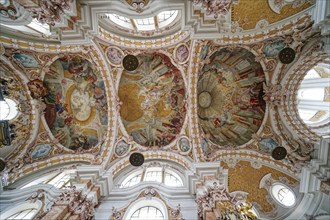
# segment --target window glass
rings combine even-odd
[[[129,29],[133,29],[133,26],[130,19],[123,16],[122,16],[115,14],[107,14],[107,15],[112,22],[121,26]]]
[[[175,172],[174,171],[167,168],[159,167],[148,167],[144,172],[141,170],[132,174],[125,178],[123,182],[118,186],[121,188],[127,188],[136,185],[142,181],[147,181],[164,183],[166,185],[172,187],[179,187],[183,186],[183,182],[180,176]]]
[[[309,71],[308,72],[304,78],[305,79],[310,79],[321,78],[321,77],[315,69],[314,68]]]
[[[325,93],[325,89],[323,88],[312,88],[308,89],[300,89],[298,92],[298,99],[303,100],[314,100],[323,101]]]
[[[170,186],[183,186],[181,179],[176,175],[173,173],[165,172],[165,175],[164,184]]]
[[[142,174],[138,174],[132,177],[128,180],[123,182],[123,184],[121,188],[125,188],[133,186],[141,182],[141,180]]]
[[[178,10],[172,10],[168,11],[165,11],[161,12],[156,16],[155,16],[144,18],[131,19],[126,17],[115,14],[106,14],[110,20],[116,24],[129,29],[135,29],[138,31],[152,31],[156,30],[156,27],[162,28],[169,25],[170,24],[174,21],[178,14]]]
[[[11,120],[15,118],[17,116],[18,112],[17,106],[16,102],[10,99],[6,98],[3,99],[6,101],[0,101],[0,120]]]
[[[35,214],[36,214],[37,210],[38,209],[25,209],[27,210],[23,210],[16,213],[5,219],[20,219],[18,220],[25,219],[32,219]]]
[[[330,98],[329,89],[329,83],[328,83],[330,75],[328,73],[330,70],[328,64],[320,63],[307,72],[298,91],[297,97],[298,101],[298,112],[301,119],[308,125],[319,126],[329,121]]]
[[[161,23],[171,18],[172,17],[176,17],[176,16],[178,12],[177,10],[173,10],[169,11],[164,11],[159,13],[158,16],[158,22]]]
[[[161,168],[148,168],[146,172],[146,174],[144,180],[145,181],[151,181],[162,182],[162,172]]]
[[[144,206],[135,211],[130,218],[130,219],[135,220],[139,220],[137,219],[144,220],[148,220],[146,219],[155,220],[162,220],[164,219],[164,215],[163,214],[158,208],[151,206]]]
[[[294,205],[296,200],[295,196],[292,190],[287,187],[287,186],[280,184],[274,184],[271,189],[271,192],[274,198],[281,204],[287,207],[290,207]]]

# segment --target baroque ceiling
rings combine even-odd
[[[129,155],[134,152],[142,152],[146,159],[170,159],[189,169],[192,162],[222,161],[222,166],[228,168],[230,173],[229,190],[238,190],[250,192],[250,199],[258,202],[266,213],[272,212],[272,204],[261,198],[264,192],[260,188],[258,193],[247,185],[237,186],[243,172],[254,174],[248,162],[257,158],[265,165],[254,181],[259,181],[275,164],[292,185],[296,184],[302,166],[310,160],[313,144],[321,137],[315,132],[303,133],[301,127],[309,130],[305,125],[294,120],[286,109],[290,105],[285,101],[292,78],[291,72],[307,67],[312,67],[326,58],[317,41],[320,35],[319,30],[311,30],[312,20],[303,12],[315,3],[309,0],[282,1],[264,0],[228,0],[223,5],[217,1],[170,1],[168,10],[179,10],[179,19],[152,38],[152,30],[149,36],[139,36],[109,21],[105,13],[113,13],[133,19],[156,16],[167,4],[156,1],[115,1],[108,3],[104,1],[64,1],[55,17],[49,16],[50,11],[40,12],[44,5],[27,6],[33,1],[16,0],[1,4],[4,32],[0,35],[1,79],[6,81],[10,97],[18,102],[19,116],[13,121],[15,134],[10,146],[1,146],[1,156],[7,163],[5,170],[8,174],[8,181],[12,182],[39,169],[61,164],[74,163],[97,165],[115,174],[128,165]],[[8,27],[15,22],[25,26],[24,20],[36,18],[42,23],[50,25],[50,35],[20,31],[13,36],[15,30]],[[294,60],[288,64],[283,64],[278,57],[281,49],[291,47],[296,53]],[[122,62],[126,55],[135,55],[139,64],[135,70],[124,69]],[[273,160],[272,151],[278,147],[284,147],[288,153],[284,160]],[[243,167],[241,171],[232,168],[236,166]],[[272,178],[279,178],[279,172]],[[49,1],[50,6],[57,1]]]

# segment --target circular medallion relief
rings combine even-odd
[[[125,70],[129,71],[133,71],[137,69],[139,65],[139,62],[136,56],[132,55],[128,54],[130,55],[126,55],[123,60],[123,66],[125,69]]]
[[[141,166],[144,162],[144,158],[143,154],[139,153],[132,153],[130,156],[129,160],[131,164],[131,165],[136,166]]]
[[[120,66],[123,59],[124,55],[123,51],[116,47],[109,47],[106,52],[106,56],[108,60],[112,65],[116,66]]]
[[[279,56],[280,61],[284,64],[288,64],[292,62],[295,58],[295,52],[292,48],[286,47],[288,48],[285,48],[280,51],[278,56]]]
[[[287,154],[287,152],[285,148],[283,147],[276,147],[272,152],[272,157],[276,160],[281,160],[285,158]]]

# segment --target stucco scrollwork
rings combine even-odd
[[[220,15],[227,15],[230,10],[231,6],[233,3],[236,4],[240,1],[238,0],[194,0],[194,4],[197,5],[201,4],[202,9],[205,9],[206,15],[213,15],[216,20],[219,16]]]
[[[276,106],[280,106],[282,99],[283,96],[287,94],[287,90],[283,89],[281,85],[276,85],[269,83],[271,84],[266,85],[266,83],[263,83],[264,94],[263,98],[269,105],[273,107]]]

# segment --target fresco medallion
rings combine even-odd
[[[125,141],[122,140],[118,142],[115,147],[115,154],[119,157],[125,156],[129,151],[130,149],[130,145],[125,142]]]
[[[104,83],[99,73],[89,61],[79,56],[67,56],[56,60],[50,65],[49,71],[45,74],[44,83],[47,90],[47,94],[44,98],[46,105],[45,118],[49,127],[55,138],[65,147],[74,150],[88,150],[97,145],[101,138],[105,133],[108,121],[107,114],[107,102]]]
[[[38,159],[43,158],[47,156],[48,156],[49,153],[52,147],[48,144],[40,144],[36,146],[34,150],[33,150],[31,154],[31,158],[35,160]]]
[[[276,41],[275,41],[266,45],[263,52],[264,52],[265,56],[268,57],[274,57],[278,56],[279,52],[285,47],[285,44],[283,40],[278,40]]]
[[[184,153],[185,154],[190,152],[191,148],[190,142],[188,138],[186,137],[181,137],[178,141],[178,149],[182,152],[180,153]]]
[[[121,66],[122,60],[124,56],[124,55],[123,51],[116,47],[109,47],[108,49],[107,47],[106,56],[107,58],[110,63],[115,66]]]
[[[261,124],[264,117],[264,106],[260,97],[263,90],[262,85],[264,81],[264,73],[260,64],[255,61],[255,56],[250,52],[242,48],[235,48],[233,49],[222,49],[214,53],[209,57],[208,62],[201,69],[199,77],[197,92],[198,114],[199,122],[204,133],[208,136],[211,141],[219,146],[233,146],[242,145],[248,142],[252,138],[252,134],[256,133]]]
[[[185,89],[183,79],[179,70],[171,63],[170,58],[162,54],[155,53],[153,54],[141,54],[137,56],[139,64],[138,68],[133,71],[123,71],[119,86],[119,97],[122,103],[120,112],[122,121],[128,134],[133,137],[134,141],[144,146],[165,146],[172,142],[180,131],[182,127],[186,113],[185,102]]]
[[[266,137],[268,138],[261,138],[261,139],[258,144],[259,148],[260,146],[261,151],[268,153],[271,153],[275,148],[279,146],[276,141],[272,138],[270,137]]]

